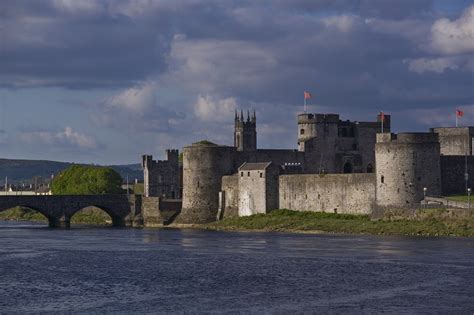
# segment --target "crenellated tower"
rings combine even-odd
[[[252,117],[249,111],[247,113],[247,118],[245,121],[243,112],[241,109],[240,116],[236,110],[235,115],[235,120],[234,141],[234,145],[238,151],[253,151],[257,149],[257,144],[256,121],[256,114],[254,110]]]

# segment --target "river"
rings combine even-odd
[[[25,222],[0,222],[0,313],[100,312],[121,313],[283,313],[294,312],[303,313],[324,312],[347,313],[461,313],[472,314],[474,310],[474,239],[462,238],[384,237],[368,236],[217,232],[185,229],[130,229],[75,227],[68,230],[48,228],[40,224]]]

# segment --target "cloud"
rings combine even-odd
[[[325,18],[322,20],[326,27],[333,27],[342,32],[347,32],[353,28],[356,24],[358,22],[358,18],[356,16],[352,15],[341,15],[337,16],[332,16]]]
[[[431,127],[438,127],[443,126],[448,127],[455,126],[456,117],[455,110],[458,109],[463,111],[464,113],[463,117],[459,118],[458,119],[459,126],[468,126],[474,117],[474,105],[470,104],[464,105],[458,105],[447,108],[433,108],[415,109],[393,112],[398,116],[407,117],[407,119],[413,119],[416,123],[420,124],[427,129]]]
[[[143,114],[153,106],[156,102],[156,87],[154,82],[149,81],[127,89],[117,94],[110,97],[106,100],[104,105],[111,108],[113,110],[124,110],[135,113]]]
[[[159,132],[167,130],[169,131],[178,124],[185,116],[182,112],[174,110],[160,104],[159,91],[157,82],[152,80],[148,80],[131,87],[123,89],[107,98],[97,103],[92,109],[90,116],[92,120],[97,126],[110,128],[120,130],[126,129],[135,132]]]
[[[75,131],[71,127],[67,126],[61,131],[25,131],[20,134],[20,140],[25,143],[32,144],[64,147],[80,149],[82,150],[87,149],[98,149],[100,146],[96,139],[94,137]]]
[[[69,13],[77,13],[94,14],[99,13],[105,10],[105,6],[102,2],[94,0],[79,0],[81,1],[73,0],[53,0],[52,3],[54,7],[61,11]]]
[[[171,44],[171,50],[168,58],[169,72],[161,77],[161,80],[173,82],[187,87],[199,92],[214,93],[229,93],[231,89],[238,89],[243,86],[250,88],[259,85],[262,75],[275,69],[277,62],[270,51],[252,42],[236,40],[222,40],[206,39],[200,40],[188,39],[184,36],[175,36]],[[219,90],[224,87],[227,91]]]
[[[458,9],[446,13],[438,11],[430,0],[400,0],[395,4],[389,0],[292,0],[256,1],[180,0],[172,1],[128,0],[74,1],[70,0],[32,1],[0,1],[0,11],[3,47],[0,63],[0,87],[13,88],[21,94],[22,89],[53,87],[65,94],[60,96],[67,99],[68,93],[84,96],[89,106],[76,102],[67,104],[94,122],[91,133],[102,133],[118,144],[111,155],[123,150],[122,136],[134,135],[134,142],[126,148],[136,154],[150,147],[164,149],[164,145],[177,146],[205,138],[224,144],[232,144],[233,109],[255,109],[258,115],[259,147],[295,147],[295,115],[302,109],[302,90],[313,92],[314,111],[340,112],[345,119],[365,119],[382,108],[387,110],[440,109],[471,103],[474,96],[472,85],[474,62],[472,51],[472,5],[462,12]],[[43,138],[58,142],[57,131],[47,131]],[[400,125],[418,129],[419,122],[404,120]],[[48,106],[40,100],[34,106]],[[288,137],[274,137],[275,132]]]
[[[459,18],[451,21],[451,20],[444,18],[436,20],[432,25],[429,34],[427,43],[421,38],[420,49],[425,52],[428,56],[419,58],[405,59],[404,63],[408,64],[409,70],[420,74],[427,72],[432,72],[440,74],[447,70],[458,70],[470,72],[474,72],[474,4],[465,9]]]
[[[219,100],[215,100],[214,98],[209,95],[199,95],[195,104],[194,107],[195,114],[200,120],[210,122],[229,122],[231,119],[234,112],[237,108],[237,104],[236,99],[232,97]]]
[[[444,18],[437,20],[433,25],[431,29],[432,45],[434,50],[447,55],[452,55],[470,53],[474,53],[474,4],[465,9],[460,18],[452,21],[448,19]]]
[[[405,60],[404,62],[408,63],[409,70],[416,72],[420,74],[425,72],[429,72],[429,71],[437,73],[442,73],[448,69],[454,70],[459,68],[459,58],[445,57],[441,57],[439,58],[421,58],[410,60]]]

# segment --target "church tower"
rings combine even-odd
[[[244,118],[243,112],[241,109],[240,118],[236,110],[235,115],[234,145],[238,151],[251,151],[256,150],[257,146],[256,120],[256,115],[255,110],[251,118],[249,110],[248,112],[246,121]]]

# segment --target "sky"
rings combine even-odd
[[[303,112],[303,91],[310,91],[313,96],[308,102],[308,111],[322,113],[339,113],[342,120],[373,121],[380,110],[392,115],[393,132],[428,131],[431,126],[454,126],[456,109],[463,110],[460,125],[474,125],[474,3],[466,0],[238,0],[166,0],[1,0],[0,8],[0,158],[40,159],[103,164],[140,163],[142,153],[163,159],[166,148],[178,149],[202,139],[225,145],[232,145],[234,110],[256,110],[259,148],[297,148],[296,114]]]

